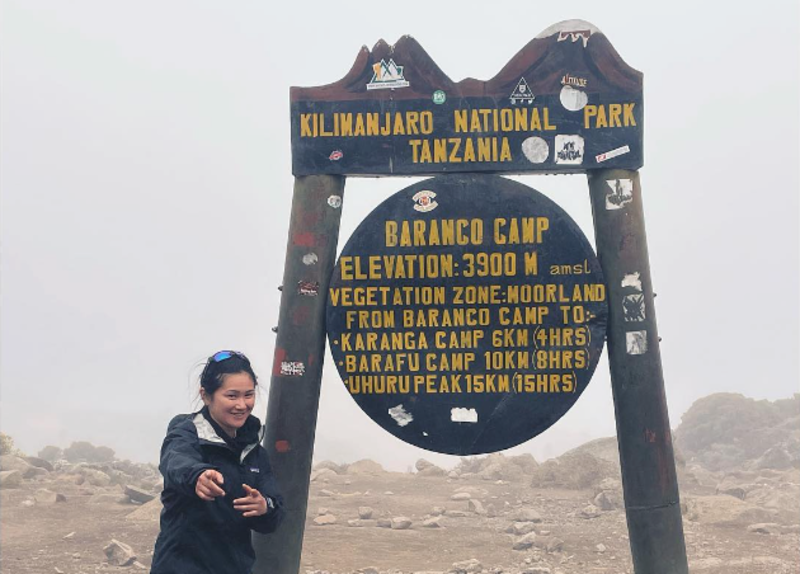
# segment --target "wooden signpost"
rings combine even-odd
[[[649,269],[638,170],[644,164],[642,74],[626,65],[596,26],[577,20],[558,23],[536,36],[492,80],[452,82],[414,39],[405,36],[392,47],[380,40],[371,51],[363,47],[347,76],[329,86],[291,89],[293,172],[296,178],[268,412],[265,444],[287,501],[288,519],[275,534],[256,537],[256,574],[295,574],[299,571],[326,333],[343,383],[361,408],[382,427],[406,442],[437,452],[476,454],[509,448],[541,433],[567,411],[587,385],[607,338],[626,509],[635,573],[688,573]],[[345,176],[433,175],[386,200],[359,226],[335,262]],[[587,173],[594,218],[597,254],[565,211],[533,189],[499,176],[504,173]]]

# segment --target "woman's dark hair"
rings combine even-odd
[[[256,387],[258,383],[257,377],[252,368],[249,359],[242,353],[235,351],[219,351],[209,358],[200,376],[200,384],[203,390],[210,396],[214,394],[221,386],[224,380],[224,376],[230,374],[242,373],[243,372],[251,376]]]

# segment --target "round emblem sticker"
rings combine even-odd
[[[433,94],[432,99],[433,103],[438,105],[443,104],[446,102],[446,95],[444,91],[440,90],[436,90]]]
[[[326,313],[329,342],[334,361],[348,392],[370,418],[401,440],[432,451],[461,455],[493,452],[515,446],[543,432],[568,411],[588,385],[603,349],[607,316],[606,289],[600,265],[586,237],[564,210],[539,192],[515,181],[492,175],[448,175],[425,180],[400,191],[379,205],[357,228],[339,256],[329,288]]]

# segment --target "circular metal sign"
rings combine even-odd
[[[376,423],[405,442],[436,452],[464,455],[492,452],[515,446],[545,431],[573,405],[590,380],[604,345],[607,314],[606,291],[600,266],[586,237],[564,210],[534,189],[499,176],[449,175],[421,181],[386,199],[360,224],[341,253],[330,284],[327,306],[327,327],[332,356],[348,391],[359,405]]]

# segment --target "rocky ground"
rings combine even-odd
[[[372,460],[343,465],[326,462],[314,466],[301,571],[338,573],[423,572],[538,574],[632,573],[614,438],[594,441],[541,465],[530,456],[507,457],[500,454],[466,459],[449,472],[420,459],[414,473],[388,473]],[[153,466],[118,462],[99,464],[50,463],[37,457],[0,456],[0,547],[0,571],[5,574],[147,572],[158,527],[160,480]],[[690,445],[678,458],[685,533],[691,572],[714,574],[800,574],[800,472],[791,429],[770,442],[728,465],[718,463],[730,449],[713,442],[703,452],[718,448],[722,455],[698,457]],[[711,470],[705,460],[715,460]]]

